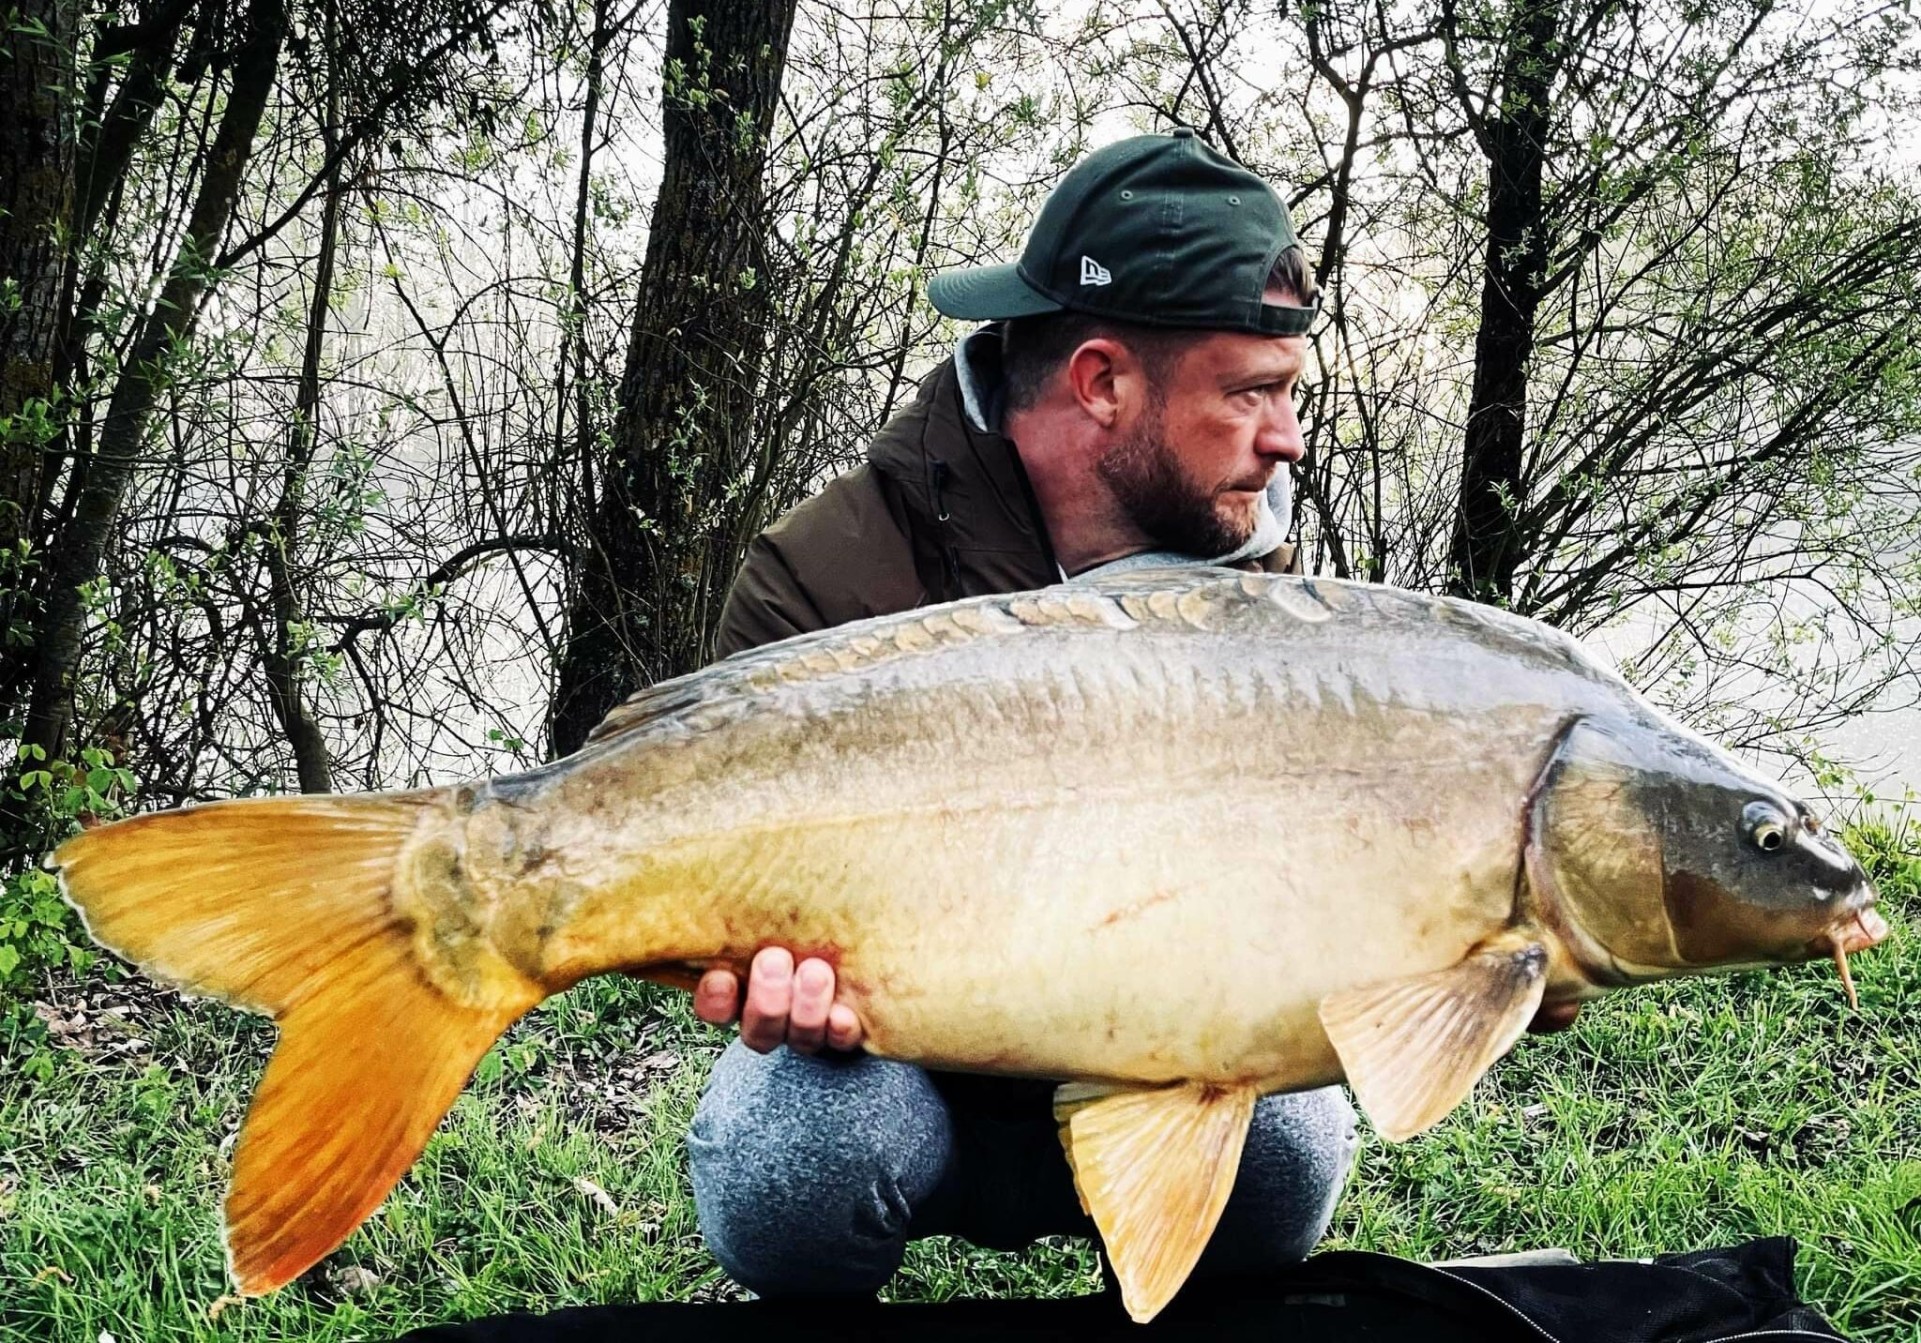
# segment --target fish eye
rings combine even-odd
[[[1758,800],[1747,805],[1743,813],[1743,827],[1750,841],[1764,852],[1773,853],[1783,848],[1787,841],[1788,819],[1770,803]]]

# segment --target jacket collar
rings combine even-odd
[[[1001,323],[982,327],[965,336],[957,343],[953,357],[957,384],[966,420],[972,429],[980,433],[998,433],[1004,406],[1004,385],[1000,368]]]

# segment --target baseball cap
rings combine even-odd
[[[1283,203],[1263,180],[1183,127],[1169,134],[1132,137],[1095,151],[1070,170],[1044,202],[1018,262],[945,272],[930,279],[927,295],[937,310],[953,318],[991,321],[1070,310],[1149,325],[1246,331],[1265,335],[1296,335],[1307,331],[1319,309],[1263,302],[1263,293],[1277,257],[1298,241]]]

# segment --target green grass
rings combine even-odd
[[[700,1246],[679,1142],[721,1036],[692,1020],[682,996],[631,982],[595,981],[537,1011],[494,1050],[416,1167],[378,1213],[329,1261],[273,1297],[228,1306],[216,1220],[231,1135],[271,1039],[264,1023],[207,1004],[191,1004],[100,973],[55,995],[65,1039],[50,1076],[0,1075],[0,1338],[158,1343],[190,1339],[385,1339],[425,1323],[594,1302],[719,1298],[737,1294]],[[1848,1013],[1831,967],[1637,989],[1589,1008],[1573,1032],[1525,1041],[1447,1122],[1418,1141],[1394,1147],[1370,1139],[1329,1243],[1429,1258],[1556,1244],[1586,1256],[1639,1256],[1785,1232],[1802,1240],[1802,1292],[1856,1339],[1921,1341],[1921,947],[1921,865],[1871,837],[1895,938],[1855,962],[1863,1011]],[[1096,1259],[1083,1241],[1050,1242],[1014,1256],[938,1240],[915,1245],[890,1294],[900,1299],[1080,1293],[1098,1284]]]

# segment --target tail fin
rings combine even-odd
[[[412,950],[412,926],[392,908],[396,857],[437,795],[428,793],[246,800],[138,817],[72,838],[55,855],[66,893],[97,940],[156,978],[275,1017],[281,1037],[242,1127],[225,1213],[230,1267],[241,1291],[259,1295],[282,1285],[340,1245],[410,1167],[487,1048],[539,995],[476,1006],[450,999],[425,976]]]

